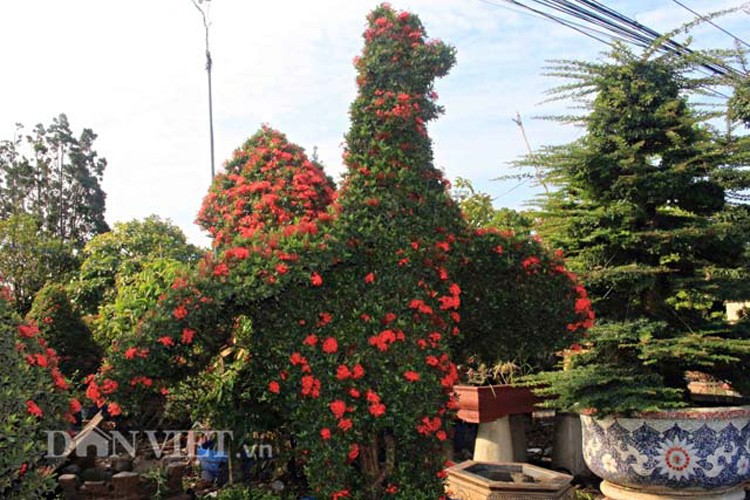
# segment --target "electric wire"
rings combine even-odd
[[[675,3],[699,18],[715,27],[732,38],[736,41],[739,42],[748,47],[750,47],[750,45],[742,39],[736,36],[730,32],[708,18],[702,15],[678,0],[671,0]]]

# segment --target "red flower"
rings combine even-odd
[[[344,401],[340,400],[335,400],[329,404],[329,408],[332,413],[336,419],[341,419],[346,411],[346,405]]]
[[[327,440],[331,438],[331,433],[329,429],[327,428],[322,428],[320,431],[321,438],[325,440]]]
[[[70,400],[69,407],[69,411],[74,414],[80,412],[82,408],[82,406],[78,399],[74,398]]]
[[[35,324],[31,323],[32,324],[22,324],[18,326],[18,331],[20,335],[24,337],[29,338],[33,337],[39,333],[39,329]]]
[[[503,254],[504,250],[502,245],[498,245],[494,248],[494,252],[498,254]]]
[[[410,382],[414,382],[419,381],[421,377],[419,373],[414,371],[406,371],[403,376],[406,380]]]
[[[350,494],[349,490],[344,489],[333,493],[331,497],[331,500],[338,500],[341,498],[349,497],[351,495]]]
[[[370,284],[374,282],[375,281],[375,277],[374,273],[371,272],[367,274],[364,279],[365,283]]]
[[[22,478],[28,471],[28,463],[24,462],[19,469],[18,474],[19,478]]]
[[[391,484],[385,489],[385,493],[392,494],[394,494],[398,492],[398,488],[395,484]]]
[[[425,359],[426,364],[427,364],[432,367],[435,367],[439,365],[439,360],[433,355],[428,355]]]
[[[351,377],[353,375],[352,374],[349,368],[345,365],[339,365],[337,369],[337,373],[336,376],[338,380],[345,380]]]
[[[361,394],[360,393],[356,388],[350,388],[349,391],[349,395],[353,398],[359,398]]]
[[[318,343],[318,338],[315,334],[311,334],[307,336],[303,342],[303,344],[310,346],[314,346]]]
[[[386,411],[386,407],[384,404],[380,403],[375,403],[377,404],[373,404],[369,407],[369,411],[373,416],[378,417],[382,416],[385,412]]]
[[[378,403],[381,401],[380,396],[376,393],[374,391],[368,390],[366,394],[366,400],[370,403],[374,403],[372,404]]]
[[[245,259],[249,256],[249,249],[242,247],[237,247],[227,250],[225,254],[227,258],[232,257],[240,260]]]
[[[352,378],[356,380],[361,378],[365,375],[365,371],[361,364],[358,363],[353,367],[352,372]]]
[[[97,383],[95,381],[91,381],[86,391],[86,395],[90,400],[95,401],[99,400],[101,397],[98,387]]]
[[[344,431],[348,431],[352,427],[352,423],[351,419],[341,419],[338,424],[338,427]]]
[[[447,436],[444,430],[438,430],[435,435],[437,439],[441,441],[445,441],[447,438]]]
[[[302,391],[302,395],[306,396],[310,396],[316,399],[320,394],[321,382],[317,379],[311,375],[306,375],[301,378]]]
[[[311,284],[314,286],[320,286],[323,284],[323,280],[320,274],[313,272],[310,277]]]
[[[53,383],[58,389],[63,390],[68,390],[69,386],[67,382],[58,368],[54,368],[52,372]]]
[[[287,273],[289,269],[285,264],[281,263],[276,266],[276,272],[283,275]]]
[[[137,353],[138,349],[135,347],[131,347],[126,350],[124,354],[126,359],[134,359]]]
[[[41,367],[47,367],[48,365],[48,361],[46,357],[44,355],[40,354],[35,354],[35,360],[37,365]]]
[[[183,305],[179,305],[181,306],[176,307],[173,312],[174,317],[179,320],[184,318],[187,316],[188,312],[187,308]]]
[[[175,345],[174,344],[174,342],[172,338],[167,336],[163,336],[159,338],[158,337],[157,341],[166,347]]]
[[[347,458],[348,462],[352,462],[358,457],[359,453],[359,445],[356,443],[354,443],[350,445],[350,449]]]
[[[290,355],[290,363],[295,366],[298,365],[306,365],[307,361],[305,357],[303,356],[298,352],[295,352]]]
[[[534,256],[529,256],[531,257],[528,257],[522,261],[522,267],[529,272],[530,272],[535,268],[540,265],[540,260],[538,257]]]
[[[325,312],[323,312],[319,314],[320,319],[316,326],[320,327],[324,327],[332,321],[332,317],[331,313]]]
[[[275,381],[271,381],[268,385],[268,389],[271,393],[278,394],[279,394],[280,390],[280,386],[278,382],[274,380]]]
[[[26,403],[27,407],[27,411],[30,415],[38,417],[42,417],[43,413],[41,409],[34,401],[30,400],[29,399]]]
[[[227,276],[229,273],[229,269],[227,265],[227,264],[222,262],[215,266],[213,270],[213,275],[218,277],[221,276]]]
[[[182,330],[181,341],[184,344],[191,344],[193,340],[195,334],[195,330],[194,330],[186,328]]]
[[[121,408],[117,403],[113,402],[109,403],[108,404],[107,411],[111,417],[120,415],[122,412]]]
[[[336,339],[332,337],[328,337],[323,343],[322,348],[323,352],[330,354],[337,352],[338,348],[338,344]]]

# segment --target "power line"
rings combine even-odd
[[[506,3],[524,9],[538,16],[565,26],[612,47],[611,41],[620,41],[646,48],[656,46],[656,50],[678,56],[701,57],[699,53],[695,52],[686,46],[670,38],[664,39],[662,34],[616,11],[596,0],[525,0],[500,0]],[[723,76],[745,76],[733,67],[703,57],[698,64],[706,71]],[[479,0],[484,3],[501,7],[503,6],[490,0]]]
[[[743,44],[748,47],[750,47],[750,45],[746,42],[720,26],[711,20],[711,19],[704,16],[697,12],[678,0],[672,0],[673,2],[682,7],[696,16],[702,20],[710,24],[735,40]]]

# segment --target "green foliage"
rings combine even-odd
[[[638,57],[619,47],[603,63],[563,62],[555,68],[557,74],[573,79],[574,83],[561,88],[560,94],[581,98],[590,112],[577,120],[586,130],[586,136],[568,145],[546,150],[530,159],[546,168],[548,180],[559,188],[555,193],[541,201],[543,222],[539,233],[571,256],[572,266],[586,283],[602,326],[591,331],[585,354],[573,356],[569,371],[538,376],[534,380],[551,384],[545,392],[561,396],[553,404],[570,410],[592,408],[602,414],[632,412],[682,404],[686,399],[684,372],[693,369],[709,373],[742,388],[747,387],[747,370],[736,369],[748,362],[747,322],[727,325],[724,315],[724,301],[739,297],[747,299],[748,240],[746,207],[730,205],[726,202],[747,186],[745,177],[730,175],[737,170],[736,142],[716,135],[690,105],[686,94],[693,86],[684,62],[666,56],[650,59]]]
[[[50,280],[63,280],[74,272],[77,262],[70,246],[40,230],[39,226],[32,216],[19,214],[0,221],[0,283],[7,285],[10,289],[18,312],[25,314],[31,307],[34,295]]]
[[[240,485],[233,485],[220,490],[216,496],[217,500],[271,500],[278,499],[283,497],[266,490],[263,490],[255,487]]]
[[[522,234],[527,234],[531,231],[532,222],[527,215],[508,208],[497,209],[493,207],[491,198],[489,194],[476,191],[469,179],[458,177],[454,184],[452,193],[459,205],[466,221],[469,226],[475,228],[494,228],[504,230],[510,230]]]
[[[168,220],[162,220],[156,214],[141,220],[134,220],[123,223],[116,223],[113,230],[94,237],[83,250],[82,261],[78,278],[70,284],[76,305],[83,314],[96,314],[99,306],[112,302],[118,291],[118,286],[126,284],[141,271],[146,263],[154,259],[172,259],[183,263],[196,262],[202,254],[201,250],[187,242],[186,238],[180,229]]]
[[[51,283],[40,290],[35,297],[32,307],[27,316],[27,320],[35,322],[39,327],[43,336],[56,351],[60,357],[60,369],[67,378],[74,379],[76,375],[87,375],[96,371],[102,354],[100,347],[95,343],[90,329],[83,321],[79,314],[73,309],[65,287],[59,284]]]
[[[10,306],[6,290],[0,289],[0,436],[0,497],[11,499],[43,498],[46,493],[54,489],[54,478],[44,470],[47,439],[45,430],[66,430],[64,415],[80,407],[78,403],[70,400],[65,379],[61,376],[54,351],[50,350],[35,325],[22,322]]]
[[[38,123],[31,133],[22,137],[21,133],[22,127],[18,125],[17,135],[13,140],[0,143],[0,219],[23,213],[33,216],[40,225],[40,231],[79,249],[93,236],[109,229],[104,219],[105,205],[105,195],[100,186],[106,162],[94,149],[94,142],[97,136],[91,129],[84,129],[77,138],[71,129],[66,115],[60,114],[48,127]]]
[[[552,367],[555,353],[580,339],[581,332],[592,325],[593,320],[585,290],[578,285],[576,277],[566,270],[560,254],[552,254],[537,240],[510,231],[480,230],[463,246],[464,259],[457,276],[462,286],[462,335],[454,348],[454,356],[462,364],[472,357],[477,364],[492,364],[499,361],[512,361],[539,369]]]

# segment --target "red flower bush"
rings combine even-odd
[[[45,462],[43,458],[47,452],[47,430],[66,430],[74,414],[80,410],[80,403],[70,395],[68,382],[60,371],[60,358],[35,323],[22,321],[15,313],[4,290],[0,289],[0,378],[3,390],[0,400],[0,420],[2,424],[2,437],[0,447],[0,498],[42,498],[55,488],[53,477],[44,473]]]
[[[325,213],[333,198],[335,186],[320,167],[306,157],[302,148],[288,142],[286,136],[264,125],[261,130],[252,137],[239,149],[235,151],[233,157],[225,166],[225,172],[217,175],[199,213],[198,223],[212,235],[215,247],[226,247],[230,242],[237,243],[237,239],[250,239],[258,233],[267,233],[280,226],[288,226],[289,232],[304,233],[313,233],[318,230],[313,222]],[[248,257],[248,248],[237,247],[228,249],[229,258],[241,260]]]
[[[150,398],[174,400],[175,389],[198,390],[201,400],[193,405],[201,418],[245,432],[272,430],[293,436],[296,462],[305,464],[309,484],[318,495],[338,498],[363,493],[373,496],[397,492],[406,496],[415,491],[435,499],[443,493],[441,449],[450,432],[452,391],[459,375],[451,356],[451,344],[458,340],[467,298],[472,306],[478,292],[460,279],[459,268],[479,269],[484,262],[477,252],[484,252],[503,265],[486,268],[494,280],[515,265],[513,277],[546,291],[547,279],[559,280],[571,294],[576,287],[557,261],[523,251],[521,239],[471,236],[459,210],[446,191],[448,183],[434,166],[426,124],[441,113],[433,88],[434,79],[445,75],[456,60],[452,49],[441,42],[429,41],[418,18],[383,5],[369,15],[363,54],[357,61],[359,93],[351,108],[352,123],[344,156],[348,168],[341,190],[334,196],[333,185],[320,168],[278,132],[265,126],[239,149],[213,184],[197,219],[214,238],[215,257],[208,256],[197,273],[179,274],[159,283],[163,291],[158,300],[111,348],[101,371],[91,379],[87,393],[95,402],[122,401],[126,409],[139,408]],[[572,334],[584,317],[583,301],[577,314],[573,304],[584,296],[569,297],[561,334]],[[552,307],[537,312],[536,318],[551,311]]]

